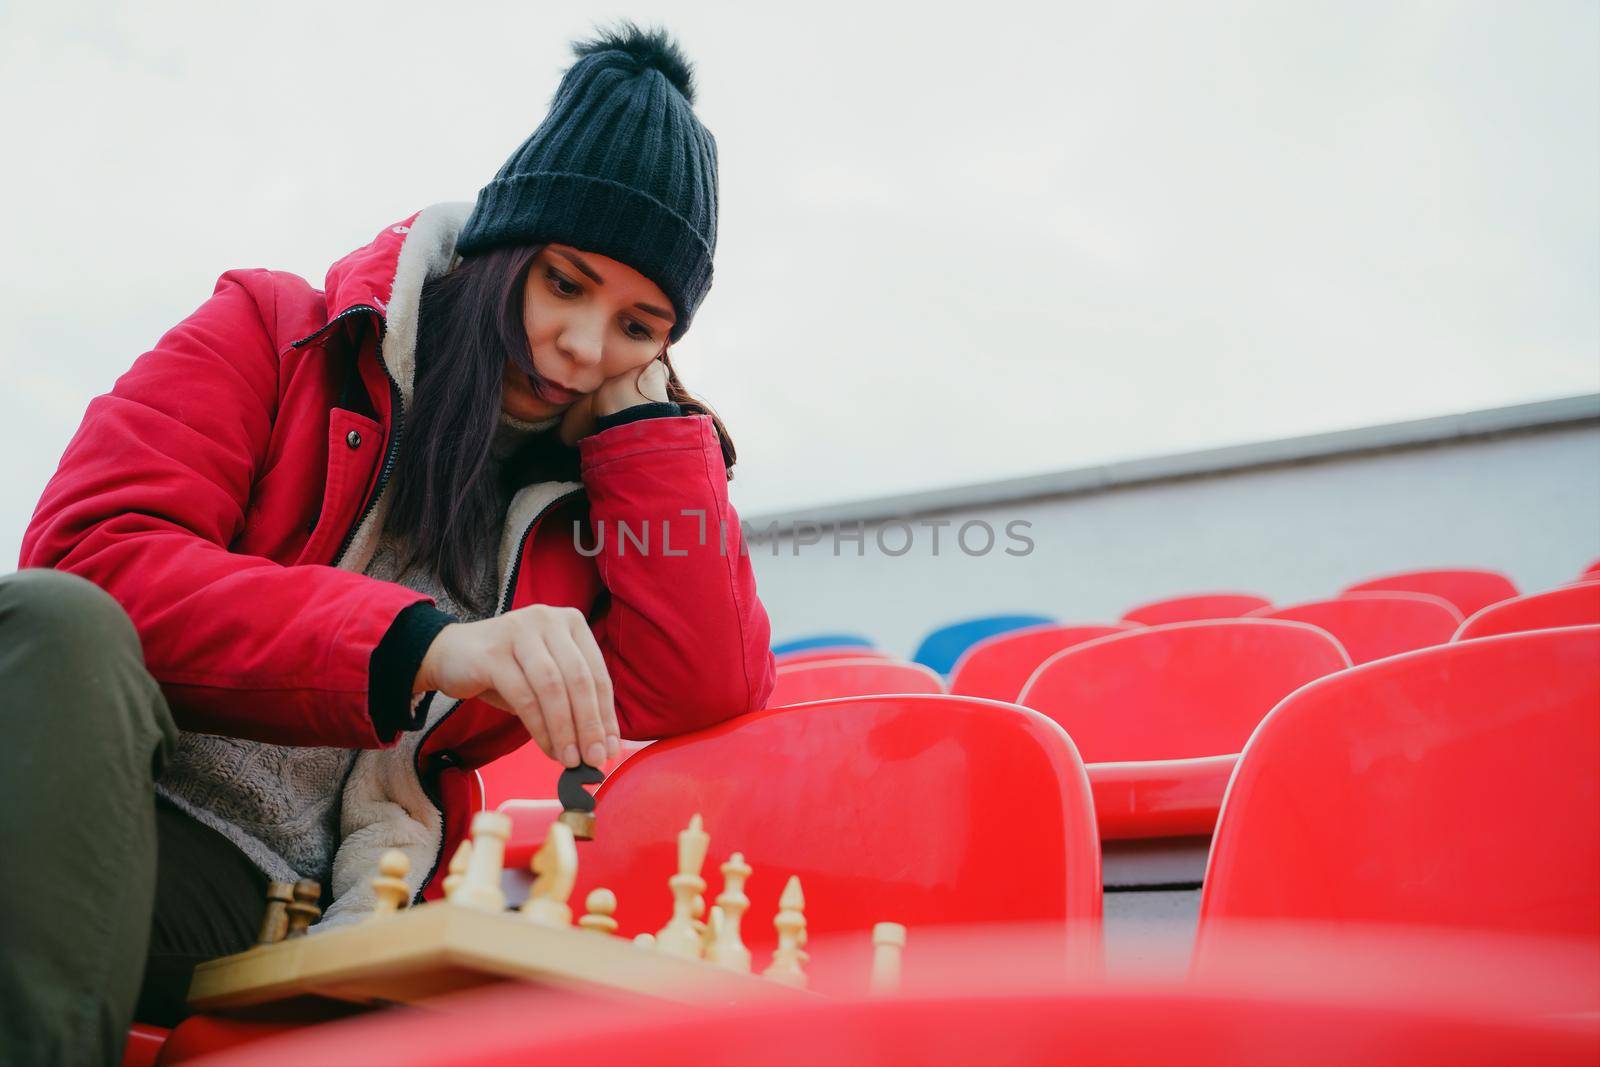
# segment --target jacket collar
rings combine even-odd
[[[449,271],[458,259],[455,250],[457,238],[473,208],[472,202],[444,202],[430,206],[384,229],[366,245],[335,261],[327,271],[324,288],[329,323],[349,314],[368,312],[381,317],[385,327],[381,356],[408,407],[412,400],[415,372],[418,309],[424,281]]]

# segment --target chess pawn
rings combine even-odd
[[[371,885],[378,902],[371,918],[378,919],[395,914],[406,905],[412,893],[405,879],[410,867],[408,857],[401,850],[389,849],[380,857],[379,876],[372,879]]]
[[[470,860],[472,848],[471,838],[462,840],[448,867],[448,876],[444,879],[443,887],[446,900],[452,899],[457,889],[464,879]]]
[[[293,898],[285,907],[288,917],[288,927],[284,937],[289,938],[304,936],[311,925],[321,917],[321,911],[318,903],[321,895],[320,883],[311,879],[301,879],[293,885]]]
[[[545,842],[531,860],[531,869],[537,876],[520,911],[522,916],[539,925],[563,927],[571,926],[572,914],[568,902],[575,883],[578,861],[573,830],[565,823],[558,821],[549,825]]]
[[[704,894],[696,894],[693,900],[691,908],[691,921],[696,937],[700,939],[703,948],[707,943],[708,929],[706,903]]]
[[[687,828],[678,835],[679,853],[678,872],[668,881],[674,897],[673,917],[656,935],[657,947],[665,954],[686,958],[699,958],[701,953],[701,937],[694,924],[694,898],[704,892],[706,885],[700,874],[709,844],[709,835],[704,832],[702,817],[697,813],[691,819]]]
[[[639,947],[653,950],[656,946],[656,939],[654,935],[649,933],[640,933],[634,937],[633,943]]]
[[[471,826],[472,848],[463,879],[450,899],[452,903],[497,914],[505,910],[506,902],[501,883],[505,844],[510,835],[511,827],[510,818],[505,813],[484,811],[475,814]]]
[[[780,909],[774,919],[779,941],[770,965],[762,974],[766,977],[797,988],[806,988],[808,980],[802,966],[809,956],[801,947],[805,940],[804,896],[798,876],[791,876],[780,898]]]
[[[710,959],[714,943],[721,934],[724,926],[724,915],[720,906],[713,906],[706,921],[699,923],[700,947],[701,958]]]
[[[273,944],[284,939],[288,931],[288,920],[287,905],[293,901],[293,882],[270,882],[267,893],[267,906],[258,938],[257,945]]]
[[[895,993],[900,989],[902,976],[902,954],[906,941],[906,926],[891,922],[879,922],[873,928],[872,937],[874,948],[870,982],[870,991],[875,994]]]
[[[725,968],[749,974],[752,964],[751,954],[741,939],[741,918],[751,903],[743,888],[753,870],[744,860],[742,853],[736,852],[720,867],[724,880],[723,892],[717,896],[713,915],[720,913],[722,922],[715,932],[707,958]]]
[[[605,935],[615,935],[619,924],[613,917],[617,907],[617,899],[611,889],[597,888],[589,893],[585,901],[586,914],[578,920],[578,925],[584,930]],[[651,935],[639,935],[646,938]]]

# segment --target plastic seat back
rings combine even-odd
[[[1512,598],[1484,607],[1463,622],[1454,636],[1454,640],[1464,640],[1510,633],[1569,626],[1600,624],[1600,582],[1586,582]]]
[[[977,617],[946,625],[936,629],[922,639],[912,659],[943,675],[947,675],[964,652],[976,642],[997,634],[1056,621],[1046,616],[1027,614],[1012,614]]]
[[[1276,706],[1250,741],[1229,784],[1204,883],[1200,926],[1231,919],[1285,919],[1343,923],[1398,923],[1600,939],[1600,625],[1508,635],[1451,644],[1374,662],[1308,685]]]
[[[889,660],[897,658],[886,652],[873,648],[858,646],[829,646],[812,649],[806,649],[775,655],[775,667],[780,668],[789,665],[826,660],[852,658]]]
[[[1435,569],[1410,571],[1372,578],[1347,587],[1341,592],[1388,591],[1417,592],[1438,596],[1450,602],[1466,617],[1489,604],[1518,595],[1519,591],[1510,578],[1501,572],[1481,569]]]
[[[1018,702],[1043,713],[1063,726],[1087,763],[1195,758],[1238,752],[1263,716],[1282,698],[1303,684],[1349,666],[1348,658],[1335,639],[1318,628],[1295,622],[1259,618],[1169,624],[1111,635],[1067,649],[1043,663],[1025,685]]]
[[[1333,634],[1356,664],[1448,642],[1463,618],[1451,602],[1429,594],[1402,592],[1360,592],[1334,598],[1278,607],[1270,607],[1251,612],[1248,617],[1284,619],[1312,624]]]
[[[919,664],[868,658],[844,658],[787,665],[777,668],[775,686],[766,707],[773,708],[806,702],[851,696],[913,693],[944,693],[943,679],[930,669]]]
[[[1151,626],[1190,621],[1201,621],[1241,617],[1255,610],[1270,606],[1270,601],[1255,594],[1224,592],[1187,595],[1160,599],[1136,606],[1123,614],[1122,621]]]
[[[1083,642],[1134,628],[1133,624],[1073,625],[1045,624],[986,638],[969,647],[952,669],[949,690],[952,694],[1015,702],[1024,684],[1038,666],[1057,652]]]
[[[930,695],[850,698],[748,714],[701,732],[658,742],[625,763],[597,792],[597,839],[580,845],[576,911],[588,890],[601,885],[616,892],[622,934],[658,930],[672,914],[668,880],[677,870],[677,835],[698,812],[711,839],[705,869],[708,906],[722,887],[719,866],[738,850],[755,871],[746,889],[752,903],[742,925],[744,941],[755,948],[771,948],[778,897],[791,874],[801,878],[809,933],[867,934],[879,920],[921,925],[1006,919],[1087,922],[1097,951],[1101,900],[1099,853],[1087,776],[1072,743],[1054,722],[1015,706],[964,698]]]
[[[772,646],[773,653],[778,656],[793,652],[817,649],[840,647],[857,647],[872,648],[876,644],[870,639],[860,635],[845,633],[830,633],[810,636],[787,641]]]

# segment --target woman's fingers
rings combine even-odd
[[[620,731],[614,703],[614,690],[603,655],[586,620],[580,615],[574,621],[569,633],[576,647],[586,663],[594,680],[599,716],[608,758],[615,759],[620,753]]]
[[[554,751],[539,701],[525,679],[523,673],[515,658],[492,663],[490,674],[494,689],[504,703],[505,709],[516,715],[524,724],[533,740],[548,757],[555,758]]]
[[[514,646],[514,655],[538,701],[549,736],[553,757],[568,767],[578,766],[580,758],[569,680],[549,649],[546,636],[541,633],[526,633],[521,635]]]
[[[594,677],[589,664],[569,631],[563,630],[550,634],[546,646],[568,680],[568,688],[578,748],[584,762],[596,767],[601,766],[607,759],[606,733]]]

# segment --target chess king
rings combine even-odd
[[[329,925],[369,913],[380,856],[399,849],[410,895],[437,900],[448,858],[468,829],[473,769],[529,741],[567,767],[615,755],[619,739],[676,735],[764,706],[774,681],[769,627],[726,488],[736,454],[726,426],[683,385],[669,355],[710,288],[717,227],[717,143],[695,115],[692,68],[667,33],[626,24],[579,43],[543,120],[470,203],[440,203],[393,222],[329,268],[322,289],[282,270],[228,270],[207,299],[91,403],[26,529],[18,572],[0,579],[0,670],[9,698],[0,776],[8,851],[28,858],[30,877],[0,889],[8,933],[0,965],[0,1046],[28,1062],[115,1063],[131,1019],[175,1022],[194,963],[247,948],[258,937],[269,883],[321,882],[322,899],[292,901],[300,923],[319,905]],[[671,552],[616,536],[671,522]],[[362,102],[323,133],[379,118]]]

